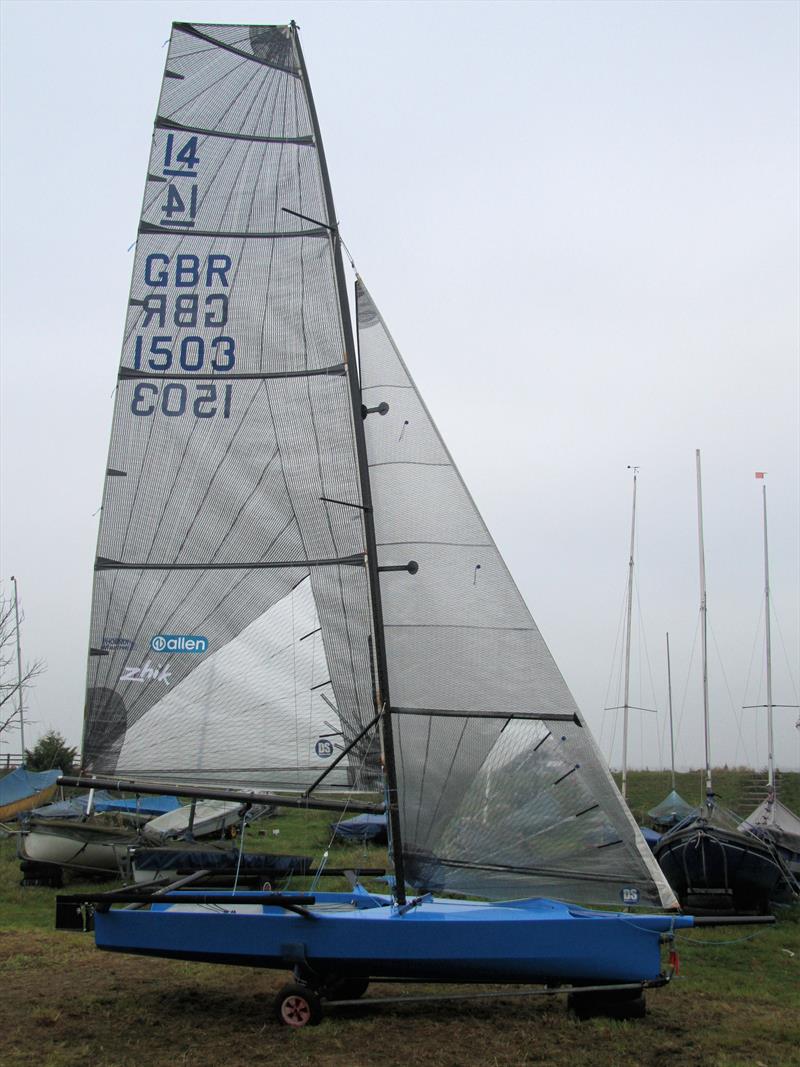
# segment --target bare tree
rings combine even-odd
[[[13,725],[18,718],[19,708],[18,696],[20,685],[17,669],[17,638],[14,605],[14,599],[0,594],[0,732]],[[46,664],[42,659],[38,659],[32,662],[26,662],[22,671],[21,683],[23,691],[40,675],[46,670]],[[25,617],[20,613],[20,624]]]

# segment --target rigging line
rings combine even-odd
[[[627,581],[626,581],[619,615],[614,647],[610,663],[608,680],[602,716],[599,747],[603,750],[603,740],[606,728],[607,717],[606,712],[611,703],[610,695],[615,668],[618,662],[618,653],[625,612],[627,593]],[[618,716],[614,715],[614,726],[608,751],[607,760],[610,766],[612,760],[614,735],[616,731],[616,720]],[[619,704],[620,683],[618,674],[616,704]],[[621,670],[621,657],[619,661]]]
[[[658,700],[654,684],[652,668],[641,606],[640,595],[640,588],[636,572],[634,572],[634,583],[636,591],[639,622],[640,645],[644,651],[644,659],[647,665],[650,693],[652,700],[652,709],[658,716]],[[658,719],[656,719],[656,738],[659,767],[663,766],[663,757],[661,739],[658,729]],[[643,724],[640,724],[640,735],[643,742],[644,734]],[[642,766],[644,766],[643,750],[641,756]],[[640,702],[644,706],[644,699]]]
[[[695,655],[697,647],[698,636],[700,627],[700,613],[698,612],[696,619],[696,625],[691,648],[689,660],[686,673],[677,726],[676,733],[677,744],[680,746],[682,737],[682,724],[686,707],[690,679]]]
[[[764,599],[759,597],[759,613],[753,640],[744,689],[744,697],[742,703],[747,700],[750,689],[750,683],[754,661],[761,631],[761,626],[764,615]],[[759,726],[758,715],[752,717],[756,766],[759,766]],[[756,697],[756,704],[760,703],[761,684],[762,678],[759,671],[759,682]]]
[[[336,831],[343,820],[348,807],[356,791],[354,787],[346,794],[345,801],[336,821],[332,826],[331,836],[326,851],[329,851],[333,845],[336,834]],[[357,768],[356,774],[353,777],[354,783],[359,783],[362,779],[363,771],[371,749],[371,742],[364,745],[363,754]],[[386,707],[382,707],[374,719],[376,732]]]
[[[715,632],[713,626],[709,622],[709,627],[725,685],[731,710],[733,712],[737,727],[737,733],[738,739],[735,751],[734,764],[735,766],[738,755],[740,741],[743,750],[744,756],[748,758],[748,753],[742,732],[742,714],[741,709],[736,709],[729,683],[718,645]]]
[[[773,619],[777,628],[784,656],[786,669],[789,679],[789,683],[793,693],[795,704],[799,703],[798,696],[798,691],[793,672],[792,663],[789,659],[775,601],[774,593],[771,587],[770,592],[770,601],[772,606],[771,619]]]

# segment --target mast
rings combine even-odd
[[[666,636],[667,665],[668,697],[670,734],[671,766],[671,788],[674,793],[676,788],[675,769],[674,744],[673,715],[670,654],[669,635],[667,631]]]
[[[337,290],[345,342],[345,350],[362,499],[366,547],[365,561],[368,575],[373,623],[377,710],[382,713],[381,722],[389,829],[395,874],[395,894],[398,904],[405,905],[405,882],[399,810],[396,767],[391,716],[376,541],[358,372],[355,357],[356,353],[339,235],[330,180],[318,119],[296,25],[293,20],[290,24],[297,55],[298,64],[305,89],[319,158],[334,255]]]
[[[767,726],[768,748],[768,790],[771,794],[775,788],[775,771],[774,752],[771,653],[770,609],[770,592],[768,546],[767,517],[766,484],[762,485],[763,510],[764,564],[765,598],[765,637],[767,692]]]
[[[18,710],[20,725],[21,765],[24,769],[26,759],[25,755],[24,724],[23,692],[20,629],[18,605],[18,588],[15,576],[10,576],[14,586],[14,602],[17,664],[18,672]]]
[[[623,714],[622,791],[623,800],[627,798],[627,758],[629,719],[630,663],[631,653],[632,606],[633,588],[634,556],[636,504],[637,480],[638,467],[633,467],[633,496],[630,545],[628,572],[626,635],[624,697]]]
[[[703,525],[701,471],[700,449],[696,449],[696,466],[699,554],[701,596],[700,607],[703,691],[704,727],[706,774],[706,796],[711,798],[712,792],[709,720],[708,676],[707,653],[707,605]]]

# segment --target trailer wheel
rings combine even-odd
[[[323,1012],[320,997],[311,989],[307,986],[296,984],[288,984],[281,989],[276,998],[274,1004],[275,1015],[279,1022],[293,1028],[300,1028],[307,1025],[318,1025],[322,1019]]]

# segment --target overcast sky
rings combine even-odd
[[[620,729],[604,706],[619,702],[619,627],[626,580],[633,463],[640,467],[636,567],[641,616],[634,619],[632,703],[666,710],[665,631],[670,631],[679,766],[702,765],[694,449],[702,449],[709,615],[713,761],[764,765],[765,714],[740,708],[765,701],[760,471],[768,472],[775,702],[796,705],[799,637],[800,270],[799,195],[800,8],[797,3],[470,3],[160,2],[6,2],[2,3],[2,509],[0,577],[19,580],[24,658],[47,660],[47,671],[29,697],[27,744],[51,727],[80,743],[93,559],[117,368],[149,147],[171,21],[298,23],[318,109],[342,234],[576,698],[614,766],[619,764]],[[669,757],[662,716],[634,712],[631,744],[632,764],[656,766]],[[777,756],[784,770],[800,769],[798,710],[776,710]],[[18,733],[0,736],[0,754],[19,749]]]

